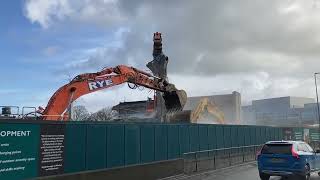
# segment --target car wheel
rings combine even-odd
[[[260,179],[263,180],[269,180],[270,176],[271,175],[264,174],[266,173],[259,172]]]
[[[299,178],[297,179],[302,180],[310,180],[310,168],[307,164],[305,167],[305,174],[303,175],[299,175]]]

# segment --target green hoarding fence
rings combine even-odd
[[[279,140],[283,139],[283,129],[274,127],[250,126],[226,125],[184,124],[129,123],[104,123],[72,122],[51,124],[52,122],[40,122],[33,121],[25,123],[17,122],[0,121],[0,144],[1,148],[0,155],[0,179],[20,179],[65,173],[70,173],[89,170],[118,167],[149,162],[180,158],[186,152],[253,145],[261,144],[269,140]],[[47,157],[46,153],[53,149],[57,151],[55,155],[56,162]],[[305,132],[300,128],[293,130],[296,139],[301,137],[301,132]],[[310,138],[315,140],[318,132],[310,129]],[[29,132],[27,137],[25,132]],[[21,134],[12,134],[17,132]],[[11,155],[8,153],[16,153]]]
[[[198,126],[196,125],[190,125],[189,128],[190,136],[189,134],[190,140],[190,151],[199,151],[199,135]]]
[[[198,129],[199,137],[198,135],[199,141],[199,150],[207,150],[209,149],[208,136],[208,126],[204,125],[200,125],[199,124]]]
[[[123,124],[111,124],[113,125],[108,125],[107,134],[107,168],[115,167],[120,166],[124,166],[125,164],[125,125]],[[96,137],[97,139],[100,137]]]
[[[168,159],[168,135],[167,126],[163,125],[155,125],[155,160],[158,161],[164,160]]]
[[[167,144],[168,150],[168,159],[175,159],[180,157],[180,150],[179,133],[179,126],[177,125],[171,125],[173,126],[168,126],[168,146]]]
[[[208,148],[211,149],[216,149],[217,147],[217,139],[216,130],[216,126],[212,125],[208,125]]]
[[[313,141],[319,141],[319,137],[320,133],[319,135],[319,130],[317,129],[310,129],[310,140]]]
[[[100,125],[89,125],[87,126],[86,145],[86,168],[87,170],[91,170],[105,168],[106,166],[106,149],[107,147],[106,142],[107,144],[106,137],[106,130],[107,130],[106,126]],[[99,140],[95,139],[99,136]]]
[[[0,127],[0,180],[11,179],[13,180],[20,179],[36,177],[38,174],[38,159],[39,143],[39,139],[40,129],[38,125],[28,124],[6,124],[1,124]]]
[[[125,144],[124,148],[125,154],[124,158],[125,160],[125,165],[138,164],[140,163],[140,144],[141,146],[140,139],[140,128],[139,126],[134,124],[129,124],[131,125],[125,125]]]
[[[140,138],[141,148],[141,163],[145,163],[155,161],[155,139],[154,126],[150,125],[144,125],[140,126]]]
[[[180,155],[184,153],[190,152],[190,133],[189,126],[187,125],[180,125],[179,131],[179,135],[180,151]]]
[[[65,142],[68,147],[65,150],[65,172],[68,173],[82,171],[86,170],[86,151],[87,131],[86,126],[79,124],[68,124],[66,130],[66,138]]]

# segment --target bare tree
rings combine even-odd
[[[105,108],[104,108],[92,114],[91,115],[89,118],[89,120],[94,121],[110,121],[112,120],[114,115],[113,116],[113,112],[111,108],[107,107]]]
[[[71,120],[76,121],[83,121],[87,120],[90,116],[90,114],[86,108],[85,106],[80,105],[78,106],[74,106],[72,109],[72,116]]]

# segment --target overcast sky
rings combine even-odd
[[[15,2],[7,1],[5,5],[1,6],[0,31],[6,45],[0,45],[0,50],[6,59],[0,70],[6,78],[1,80],[0,99],[1,104],[20,105],[45,106],[50,96],[61,86],[74,76],[80,73],[97,71],[103,68],[123,64],[137,67],[147,71],[145,65],[152,57],[152,33],[158,31],[163,33],[164,51],[169,58],[168,72],[170,81],[176,84],[178,88],[185,89],[190,97],[224,93],[241,92],[243,104],[248,104],[254,99],[284,96],[292,96],[315,97],[313,73],[320,71],[320,1],[316,0],[207,0],[96,0],[24,0]],[[148,90],[131,90],[125,85],[82,97],[76,103],[86,105],[92,112],[104,106],[116,105],[119,101],[142,100],[153,94]]]

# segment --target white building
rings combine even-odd
[[[240,124],[241,116],[241,96],[239,92],[234,91],[232,94],[213,95],[211,96],[202,96],[188,97],[187,102],[183,110],[193,110],[198,105],[200,100],[204,98],[208,98],[208,100],[214,103],[224,114],[225,123],[228,124]]]
[[[252,105],[242,107],[242,121],[246,124],[266,125],[289,126],[301,126],[305,124],[313,124],[315,119],[314,112],[314,108],[310,108],[311,104],[315,102],[313,98],[295,97],[288,96],[286,97],[282,97],[266,99],[252,101]]]

